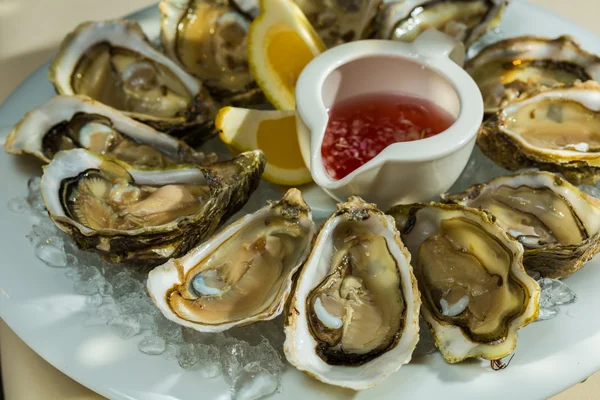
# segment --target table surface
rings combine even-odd
[[[54,55],[61,40],[79,21],[96,20],[120,17],[156,2],[156,0],[0,0],[0,103],[32,72],[48,59]],[[97,400],[103,398],[77,383],[57,370],[41,358],[16,336],[4,322],[0,320],[0,362],[6,400],[48,400],[52,399],[73,400]],[[596,0],[529,0],[567,17],[599,35],[600,27],[597,22],[597,17],[600,13],[600,2]],[[589,400],[598,398],[600,391],[600,371],[585,381],[552,398],[552,400]]]

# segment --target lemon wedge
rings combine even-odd
[[[268,181],[278,184],[287,185],[299,185],[313,181],[310,172],[306,167],[302,158],[297,137],[295,111],[276,111],[254,110],[231,107],[224,107],[218,113],[215,123],[220,139],[235,153],[258,149],[263,151],[267,159],[266,169],[262,177]]]
[[[295,110],[295,85],[304,67],[317,55],[327,48],[298,6],[291,0],[260,0],[261,13],[251,24],[248,35],[248,54],[250,69],[257,83],[273,106],[281,110]]]

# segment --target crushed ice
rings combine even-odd
[[[255,399],[271,394],[279,388],[281,375],[285,367],[281,351],[284,339],[282,318],[216,334],[204,334],[180,326],[166,319],[153,304],[146,291],[146,275],[133,271],[122,266],[104,262],[95,254],[79,250],[70,238],[57,228],[46,213],[39,187],[40,179],[35,177],[28,182],[29,194],[27,198],[16,198],[9,201],[7,206],[12,212],[33,216],[33,227],[27,237],[34,248],[35,255],[48,265],[55,268],[62,267],[67,277],[72,280],[75,293],[87,296],[85,327],[108,326],[123,339],[138,338],[138,349],[145,354],[176,360],[182,368],[194,371],[204,378],[224,377],[231,387],[231,399]]]

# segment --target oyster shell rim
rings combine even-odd
[[[454,364],[470,358],[481,358],[491,360],[500,359],[510,354],[515,349],[517,344],[518,330],[537,320],[540,308],[539,303],[541,291],[538,283],[526,273],[522,263],[523,247],[519,242],[507,234],[495,221],[495,217],[490,212],[460,205],[431,202],[429,203],[415,203],[395,206],[386,212],[396,220],[395,215],[406,215],[409,219],[412,213],[417,213],[421,208],[432,207],[443,211],[458,212],[466,212],[474,218],[480,219],[485,225],[480,225],[494,230],[499,233],[504,243],[514,245],[513,252],[513,260],[509,270],[518,277],[523,284],[523,288],[530,291],[528,303],[521,314],[511,320],[508,324],[507,329],[508,333],[502,343],[482,343],[478,344],[471,341],[461,328],[443,321],[438,321],[428,309],[425,302],[422,303],[421,312],[432,332],[436,346],[447,363]],[[412,229],[411,223],[407,219],[407,224],[402,227],[398,226],[401,236],[408,225]],[[461,354],[451,349],[453,345],[461,347]],[[408,210],[407,214],[396,212],[404,209]],[[489,350],[492,355],[480,354]],[[531,284],[532,288],[528,288],[527,281]],[[444,335],[450,335],[450,339]]]
[[[505,111],[534,101],[539,98],[548,97],[556,93],[561,99],[570,92],[575,93],[580,90],[597,92],[600,97],[600,83],[592,81],[576,82],[572,85],[550,87],[541,87],[525,94],[518,99],[507,104],[483,122],[477,135],[477,145],[486,156],[501,166],[512,171],[516,171],[520,169],[535,167],[549,172],[562,173],[568,181],[574,184],[587,183],[594,183],[600,179],[600,152],[590,159],[582,158],[580,152],[569,150],[556,150],[552,153],[548,152],[544,153],[543,149],[532,146],[518,137],[519,135],[505,128],[503,124],[507,116]],[[569,160],[568,155],[580,156]],[[600,103],[596,112],[600,112]],[[551,155],[555,153],[559,153],[555,157]],[[565,154],[562,160],[560,154]]]
[[[322,225],[314,239],[311,247],[310,254],[303,267],[298,274],[292,296],[288,299],[286,318],[284,325],[284,331],[286,338],[284,344],[284,353],[288,362],[303,373],[326,384],[334,385],[354,390],[364,390],[375,386],[380,383],[410,361],[419,340],[419,319],[421,304],[421,298],[416,279],[412,271],[411,256],[401,240],[393,218],[377,208],[374,204],[368,203],[357,196],[351,196],[348,201],[337,205],[337,209]],[[348,215],[346,220],[367,220],[373,217],[377,217],[377,223],[381,223],[384,229],[391,229],[392,234],[385,241],[392,240],[398,245],[399,254],[405,257],[405,272],[397,265],[398,272],[401,276],[401,285],[404,298],[406,302],[406,316],[402,326],[402,333],[393,347],[371,360],[359,366],[351,367],[327,364],[315,353],[316,361],[329,370],[323,372],[319,372],[304,363],[297,348],[297,342],[303,340],[298,337],[297,323],[304,321],[306,332],[309,332],[308,323],[301,313],[305,307],[305,299],[298,298],[301,282],[312,262],[318,263],[320,255],[315,253],[325,245],[318,243],[328,238],[344,215]],[[394,358],[386,365],[389,370],[376,374],[368,380],[357,380],[355,376],[350,376],[343,382],[323,376],[331,370],[339,368],[343,369],[354,368],[359,372],[365,367],[372,368],[374,363],[384,358]],[[389,354],[399,349],[403,354],[393,357]],[[396,261],[398,255],[393,255]]]
[[[97,252],[103,258],[116,263],[128,262],[134,264],[141,264],[144,270],[164,262],[170,258],[179,256],[208,236],[243,206],[258,186],[266,164],[265,155],[259,150],[243,153],[232,159],[205,166],[185,164],[151,170],[141,170],[115,159],[104,157],[84,149],[74,149],[57,153],[52,162],[45,167],[40,186],[47,212],[57,227],[70,236],[80,248]],[[120,166],[129,172],[136,170],[138,174],[147,175],[160,171],[176,172],[186,169],[191,170],[196,177],[202,176],[203,181],[208,182],[211,196],[200,212],[190,216],[181,217],[174,221],[158,226],[127,231],[123,230],[93,230],[65,216],[58,215],[53,211],[58,210],[65,214],[59,199],[53,199],[53,207],[49,207],[49,193],[54,193],[45,180],[47,171],[55,163],[56,159],[77,157],[78,154],[98,160],[105,160]],[[226,181],[219,175],[220,169],[233,165],[239,170]],[[83,169],[76,169],[75,176]],[[83,171],[90,168],[84,165]],[[237,185],[231,186],[231,180]]]
[[[7,153],[15,155],[31,155],[48,164],[52,160],[45,156],[41,150],[43,138],[47,134],[49,129],[80,112],[105,116],[110,119],[113,124],[116,119],[124,122],[114,127],[125,136],[141,144],[147,144],[137,140],[129,133],[136,130],[143,131],[150,135],[156,135],[157,145],[162,144],[162,148],[154,147],[162,154],[171,158],[171,156],[161,150],[165,146],[171,147],[174,151],[196,152],[185,142],[165,133],[159,131],[150,126],[130,117],[124,113],[90,97],[83,95],[62,95],[56,94],[45,103],[27,112],[12,128],[7,137],[4,147]],[[44,124],[44,130],[21,131],[31,124],[37,124]],[[73,106],[73,111],[64,112],[60,109],[60,118],[56,119],[57,115],[55,109],[67,105]],[[210,160],[216,161],[216,155],[212,153],[202,153]],[[24,137],[21,141],[21,145],[18,144],[20,136]],[[180,164],[194,164],[190,162],[181,162]],[[148,167],[138,166],[138,168],[152,168]],[[127,127],[127,129],[120,128]]]
[[[506,48],[511,48],[516,45],[525,47],[521,53],[534,51],[524,45],[527,42],[532,42],[540,46],[556,46],[559,52],[563,52],[565,48],[591,60],[589,64],[596,65],[598,70],[594,73],[586,71],[592,78],[597,77],[600,82],[600,56],[590,52],[582,48],[577,40],[572,35],[561,35],[553,38],[539,35],[522,35],[508,38],[495,42],[481,49],[477,54],[466,61],[464,67],[465,71],[471,76],[474,70],[484,65],[491,60],[498,59],[504,59],[508,62],[516,58],[513,57],[505,58],[501,56]],[[511,100],[503,98],[499,107],[489,107],[485,108],[485,114],[490,115],[505,107]],[[559,61],[567,61],[571,58],[563,57]],[[501,55],[495,58],[496,53]]]
[[[155,305],[167,319],[180,325],[201,332],[207,332],[211,333],[222,332],[232,328],[245,326],[256,322],[272,320],[284,312],[285,305],[293,292],[296,273],[302,268],[310,252],[310,244],[316,235],[316,225],[312,218],[312,211],[303,198],[300,190],[291,187],[279,201],[272,202],[253,213],[247,214],[225,228],[179,258],[170,260],[149,272],[146,288]],[[185,274],[206,257],[214,248],[218,247],[233,235],[256,219],[269,215],[275,207],[286,204],[290,197],[298,203],[302,209],[300,213],[305,213],[308,221],[310,221],[308,233],[309,238],[308,243],[295,266],[291,269],[283,283],[285,287],[280,298],[276,300],[273,304],[261,312],[240,320],[217,324],[206,324],[185,320],[171,311],[165,311],[171,309],[165,297],[166,293],[163,289],[169,289],[176,285],[184,285]],[[166,276],[175,278],[168,287],[161,283],[158,277],[164,278]],[[189,267],[184,266],[187,261],[194,263]],[[157,276],[158,281],[156,284],[153,276]],[[161,293],[161,297],[157,297],[157,293]],[[157,275],[162,273],[166,275]]]
[[[600,252],[600,230],[578,244],[566,245],[552,243],[539,248],[524,248],[523,264],[526,270],[537,271],[544,277],[556,279],[566,278],[582,268],[584,264]],[[477,197],[490,185],[497,182],[497,187],[502,186],[501,181],[506,181],[518,176],[529,175],[543,176],[552,180],[554,185],[559,186],[566,185],[568,190],[575,191],[574,195],[578,195],[600,211],[600,199],[588,195],[566,180],[553,173],[545,171],[531,171],[495,177],[485,182],[470,186],[462,192],[454,194],[446,193],[441,196],[441,201],[446,204],[458,204],[468,207],[467,202],[472,199]],[[555,259],[555,258],[564,254],[569,257]],[[548,187],[542,183],[539,188]],[[554,271],[554,273],[542,272],[543,271]],[[556,264],[561,268],[554,268]],[[491,185],[490,190],[495,188]],[[513,188],[516,186],[508,185]]]

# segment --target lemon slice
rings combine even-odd
[[[306,167],[302,158],[297,137],[295,111],[276,111],[254,110],[230,107],[224,107],[218,113],[215,123],[220,139],[235,152],[241,152],[258,149],[263,151],[267,159],[267,166],[262,177],[271,182],[284,185],[299,185],[313,181],[310,172]]]
[[[250,69],[256,81],[272,105],[281,110],[295,110],[295,85],[302,70],[314,57],[324,51],[326,47],[301,10],[292,0],[260,0],[261,13],[250,25],[248,37],[248,54]]]

